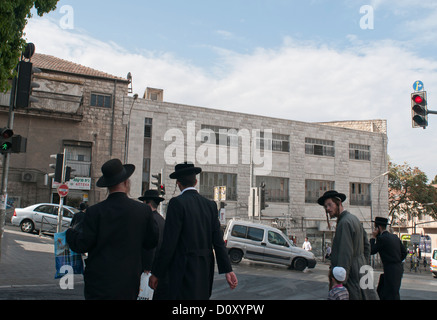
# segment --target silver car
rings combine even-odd
[[[235,263],[239,263],[243,257],[247,259],[287,265],[296,270],[302,271],[306,268],[314,268],[316,264],[316,260],[314,254],[297,247],[287,239],[287,237],[278,229],[266,225],[231,219],[229,222],[225,231],[224,238],[229,254],[231,262]]]
[[[42,203],[22,208],[16,208],[11,219],[12,224],[20,227],[23,232],[31,233],[35,230],[55,233],[57,229],[59,204],[47,203]],[[68,206],[63,206],[62,228],[68,228],[75,213],[79,212],[78,209]]]

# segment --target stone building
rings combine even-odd
[[[301,243],[305,236],[309,236],[318,250],[322,250],[322,243],[329,243],[333,233],[328,228],[324,211],[316,202],[317,198],[331,188],[347,194],[345,206],[361,220],[369,233],[371,226],[371,217],[388,215],[388,180],[386,174],[388,170],[386,120],[353,121],[324,123],[308,123],[164,102],[158,98],[164,94],[156,89],[147,88],[144,99],[128,99],[127,105],[133,104],[129,122],[129,142],[127,160],[143,170],[143,175],[137,174],[132,178],[133,196],[138,196],[150,186],[150,176],[163,172],[167,200],[179,194],[174,181],[168,177],[177,162],[190,161],[202,167],[203,171],[199,176],[198,191],[209,199],[214,199],[214,187],[226,186],[226,218],[251,219],[276,226]],[[259,186],[265,184],[267,208],[262,211],[261,217],[248,217],[250,188]],[[249,161],[252,153],[253,162]]]
[[[74,169],[73,174],[76,178],[69,182],[70,190],[65,203],[76,206],[82,201],[97,202],[105,197],[105,191],[95,187],[95,181],[101,175],[100,168],[105,161],[114,157],[122,158],[125,150],[125,131],[122,124],[123,110],[128,92],[129,80],[118,77],[58,58],[42,54],[35,54],[32,59],[33,65],[43,71],[34,75],[34,81],[40,84],[39,88],[34,89],[32,95],[39,100],[31,104],[29,108],[15,110],[14,133],[27,138],[27,153],[11,154],[8,189],[8,203],[17,207],[22,207],[41,202],[58,202],[56,186],[46,175],[54,171],[48,166],[57,160],[50,158],[50,155],[66,152],[66,164]],[[7,124],[10,93],[0,95],[0,123],[4,128]]]

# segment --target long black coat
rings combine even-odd
[[[156,263],[153,267],[152,272],[158,279],[163,278],[168,272],[169,280],[169,299],[190,300],[200,299],[205,300],[209,299],[212,289],[214,270],[214,251],[216,257],[219,274],[226,273],[233,271],[231,265],[223,239],[223,235],[220,229],[220,225],[216,203],[203,197],[195,190],[187,190],[181,195],[170,200],[167,211],[162,247],[158,254]]]
[[[152,210],[153,216],[157,224],[159,231],[159,239],[156,248],[147,250],[144,248],[143,253],[142,262],[143,270],[148,271],[152,270],[152,266],[156,261],[155,257],[159,251],[161,247],[163,238],[163,234],[165,225],[165,220],[156,210]],[[161,278],[156,289],[154,289],[153,300],[168,300],[168,280],[166,276],[165,278]]]
[[[83,231],[79,232],[71,228],[67,230],[67,242],[72,250],[79,253],[88,253],[84,275],[85,289],[85,299],[137,299],[142,271],[141,256],[143,247],[149,249],[156,246],[158,239],[158,231],[156,223],[152,216],[151,210],[147,205],[128,198],[125,193],[117,192],[109,195],[107,199],[87,209],[83,222]]]
[[[371,254],[375,254],[379,252],[383,265],[384,270],[383,283],[380,283],[378,292],[381,300],[399,300],[400,298],[399,292],[403,273],[403,267],[402,262],[405,258],[407,254],[405,247],[397,236],[386,231],[385,231],[375,239],[370,239],[371,249]]]

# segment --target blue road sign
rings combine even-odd
[[[414,92],[415,91],[422,91],[424,87],[423,82],[419,80],[417,81],[415,81],[413,85]]]

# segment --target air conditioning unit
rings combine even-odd
[[[35,172],[31,172],[27,171],[26,172],[22,172],[21,179],[22,182],[36,182],[37,178],[37,174]]]

